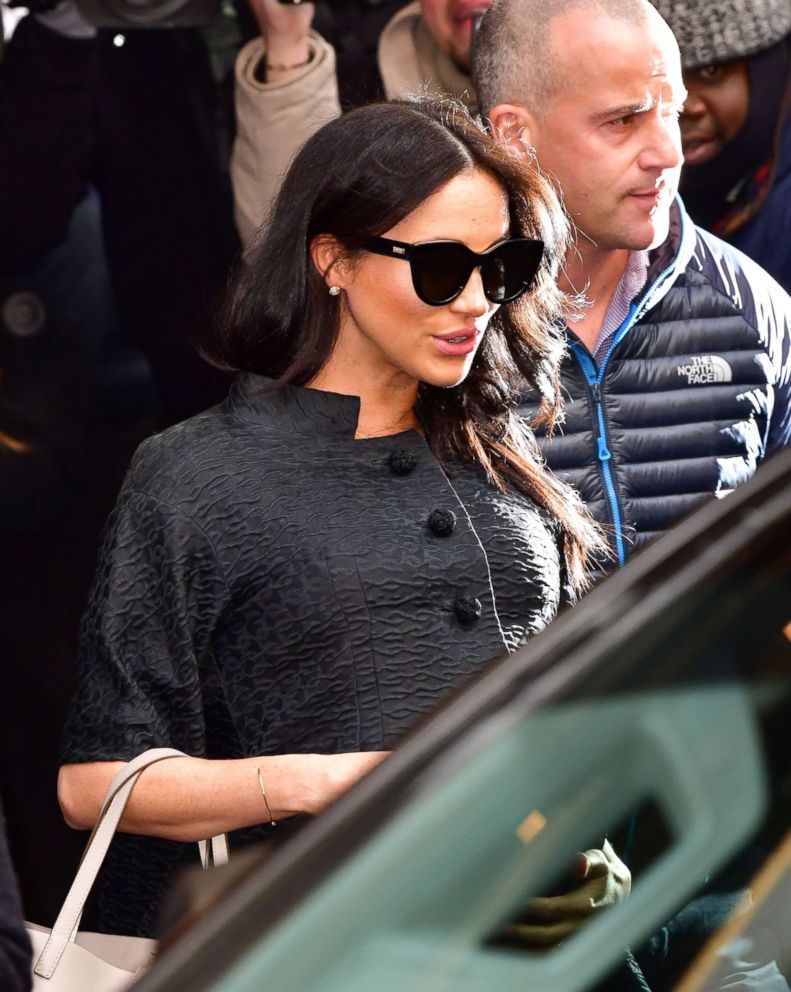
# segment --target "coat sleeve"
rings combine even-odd
[[[64,736],[63,763],[128,759],[152,746],[173,746],[198,757],[206,754],[206,733],[203,696],[204,674],[213,669],[212,636],[217,620],[228,601],[228,588],[211,543],[196,523],[180,509],[150,495],[127,488],[109,521],[79,641],[75,690]]]
[[[312,59],[304,72],[282,83],[260,83],[256,77],[256,71],[265,53],[261,39],[254,39],[241,50],[236,61],[236,103],[237,131],[231,163],[236,223],[243,245],[248,245],[253,232],[267,219],[281,180],[296,152],[320,127],[340,114],[334,50],[316,33],[311,34]]]

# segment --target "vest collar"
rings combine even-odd
[[[650,310],[658,305],[670,290],[675,282],[688,266],[693,257],[697,242],[696,228],[686,211],[681,199],[678,195],[671,206],[669,232],[665,242],[651,252],[648,279],[645,289],[639,301],[634,320],[638,320]]]

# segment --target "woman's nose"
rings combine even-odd
[[[462,291],[456,299],[451,302],[451,309],[457,313],[463,313],[474,316],[481,316],[488,311],[490,304],[485,295],[480,269],[475,267]]]

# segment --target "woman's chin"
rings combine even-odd
[[[457,362],[445,362],[441,368],[433,367],[429,369],[424,369],[419,378],[424,384],[440,388],[452,388],[461,384],[468,377],[472,364],[472,358],[465,357]]]

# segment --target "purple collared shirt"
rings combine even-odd
[[[592,355],[597,367],[605,356],[614,335],[627,317],[632,302],[646,286],[650,261],[648,250],[630,252],[626,268],[614,292],[601,326],[598,338]]]

